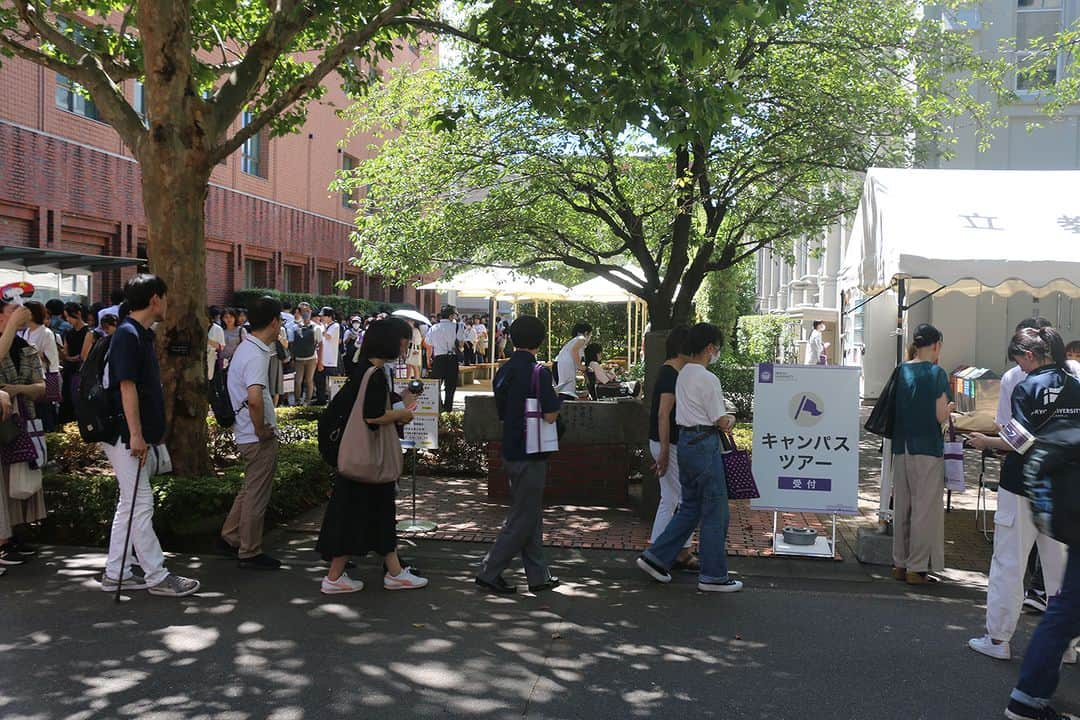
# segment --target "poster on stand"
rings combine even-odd
[[[754,399],[754,432],[752,466],[760,497],[751,502],[752,509],[848,515],[858,514],[859,443],[860,414],[859,401],[860,369],[839,366],[786,365],[760,364],[757,369]]]
[[[404,440],[414,442],[417,449],[438,449],[438,441],[440,393],[440,381],[435,379],[423,379],[424,390],[418,399],[413,421],[404,426]],[[400,394],[406,392],[409,380],[397,379],[395,383],[395,391]]]

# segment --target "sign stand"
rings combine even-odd
[[[414,441],[408,440],[401,440],[402,448],[407,448],[412,456],[412,510],[411,519],[402,520],[397,523],[396,528],[399,533],[422,533],[431,532],[437,529],[437,523],[428,520],[416,519],[416,485],[417,461],[418,450]]]
[[[831,540],[822,536],[816,536],[814,545],[792,545],[785,542],[783,532],[778,527],[778,511],[773,511],[773,554],[777,556],[783,555],[789,556],[833,558],[835,556],[836,540],[837,514],[832,514],[832,523]]]

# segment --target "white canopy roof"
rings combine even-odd
[[[1080,297],[1080,171],[1009,171],[872,169],[867,172],[862,199],[858,208],[839,279],[840,290],[856,288],[869,293],[889,286],[897,278],[915,278],[913,289],[933,290],[942,285],[973,295],[989,289],[1005,296],[1023,290],[1059,291]]]
[[[565,299],[569,290],[563,285],[540,278],[531,277],[509,269],[501,268],[475,268],[448,279],[441,279],[421,286],[419,290],[434,290],[440,292],[456,291],[463,297],[491,297],[517,299],[546,300],[558,300]]]
[[[639,297],[629,292],[603,276],[598,276],[570,288],[568,299],[574,301],[600,303],[619,303],[640,301]],[[628,266],[624,269],[642,284],[644,283],[640,269],[635,266]]]

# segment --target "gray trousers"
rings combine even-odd
[[[504,524],[493,546],[482,562],[478,577],[487,582],[495,582],[516,556],[520,553],[529,585],[539,585],[549,580],[549,572],[543,557],[542,532],[543,494],[548,464],[546,460],[527,460],[523,461],[506,461],[504,465],[508,476],[511,504]]]

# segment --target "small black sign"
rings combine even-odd
[[[169,345],[167,349],[169,356],[186,357],[191,355],[191,342],[174,342]]]

